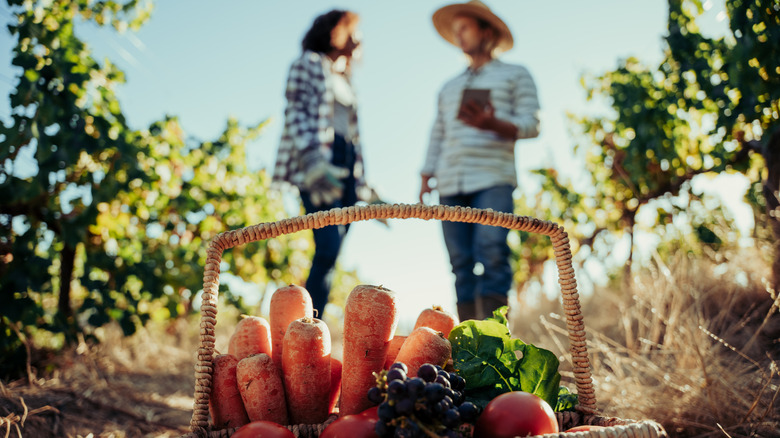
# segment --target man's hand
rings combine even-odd
[[[473,100],[469,100],[464,105],[459,117],[461,121],[466,124],[484,130],[489,130],[493,120],[495,119],[493,106],[490,104],[483,106]]]
[[[493,107],[489,104],[484,107],[472,100],[465,103],[459,117],[462,122],[468,125],[482,130],[486,130],[494,132],[500,136],[509,139],[517,139],[517,127],[512,123],[495,117],[495,112]]]
[[[430,175],[422,175],[421,186],[419,197],[419,201],[421,204],[425,204],[424,199],[425,195],[430,194],[433,189],[429,183],[432,176]]]

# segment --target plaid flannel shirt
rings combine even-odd
[[[274,183],[288,183],[300,189],[306,172],[321,159],[331,163],[334,138],[334,95],[330,79],[333,62],[323,54],[306,50],[290,67],[286,90],[287,101],[283,131],[277,154],[273,177]],[[345,135],[355,147],[356,160],[354,170],[357,186],[358,198],[367,202],[370,196],[370,190],[366,185],[363,173],[363,160],[359,137],[357,119],[357,108],[350,113],[349,130]]]

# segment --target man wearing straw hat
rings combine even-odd
[[[437,114],[421,174],[420,203],[434,190],[438,191],[440,204],[478,208],[490,208],[495,211],[514,212],[513,192],[517,185],[514,151],[516,140],[536,137],[539,133],[539,105],[534,81],[526,68],[502,62],[495,56],[512,48],[513,38],[508,26],[480,0],[443,6],[433,14],[433,24],[443,38],[460,49],[468,59],[468,68],[444,84],[439,93]],[[509,261],[510,252],[507,242],[508,229],[501,227],[443,221],[441,225],[455,278],[458,315],[461,320],[489,317],[495,309],[507,304],[513,276]]]

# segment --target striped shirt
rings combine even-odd
[[[438,110],[421,175],[436,177],[436,188],[441,196],[467,194],[504,184],[517,187],[517,178],[514,153],[516,140],[504,138],[491,131],[483,130],[465,124],[456,118],[463,90],[467,88],[490,89],[490,100],[495,112],[495,117],[513,123],[517,128],[517,139],[537,137],[539,133],[539,104],[535,84],[527,68],[517,65],[512,65],[493,59],[476,71],[469,69],[447,82],[441,89],[438,99]]]
[[[335,135],[334,124],[334,75],[339,74],[332,71],[334,63],[324,54],[306,51],[293,62],[289,71],[285,94],[287,101],[282,137],[278,148],[272,180],[276,183],[288,183],[300,188],[303,182],[306,171],[321,160],[332,161],[332,147]],[[345,109],[349,110],[347,132],[341,134],[352,142],[355,148],[355,161],[354,174],[360,200],[368,200],[369,192],[363,176],[363,162],[357,123],[357,105],[354,104]]]

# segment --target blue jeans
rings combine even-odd
[[[317,310],[317,318],[322,318],[323,312],[328,300],[332,282],[333,273],[341,246],[349,228],[349,224],[344,225],[333,225],[313,230],[315,250],[311,268],[305,286],[312,298],[313,308]],[[355,176],[351,174],[340,181],[344,184],[344,193],[342,198],[329,205],[313,206],[308,192],[302,191],[300,193],[305,212],[310,213],[355,205],[357,201]],[[350,143],[345,141],[342,136],[336,135],[333,146],[333,164],[350,169],[354,169],[354,146]]]
[[[449,254],[452,270],[456,277],[455,286],[458,303],[474,303],[480,296],[496,295],[505,297],[510,289],[513,275],[510,264],[510,250],[507,242],[508,228],[469,223],[442,221],[442,227],[446,246]],[[511,213],[515,210],[512,195],[514,190],[513,186],[505,185],[490,188],[470,194],[440,197],[441,205],[460,206],[484,209],[490,208],[496,211]],[[485,268],[480,275],[475,273],[475,267],[478,262]]]

